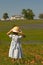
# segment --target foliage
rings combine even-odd
[[[43,19],[43,13],[41,14],[39,14],[39,18],[42,19]]]
[[[4,13],[3,16],[4,20],[5,19],[9,18],[8,13]]]
[[[24,9],[23,8],[22,13],[24,16],[24,18],[29,19],[34,19],[34,15],[35,16],[32,10],[30,9],[26,9],[28,10]]]

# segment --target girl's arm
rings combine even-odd
[[[23,31],[20,32],[18,33],[24,37],[26,37],[24,33],[21,32]]]
[[[8,36],[12,31],[12,30],[14,27],[9,31],[7,33]]]
[[[20,34],[24,37],[26,37],[24,33]]]
[[[11,30],[7,32],[7,36],[8,35],[12,32],[12,28]]]

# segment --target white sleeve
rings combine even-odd
[[[12,34],[10,34],[9,36],[11,39],[12,35]]]
[[[22,38],[22,36],[19,36],[19,38]]]

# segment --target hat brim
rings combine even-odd
[[[25,34],[23,32],[14,30],[12,32],[18,33],[21,34]]]
[[[19,33],[19,31],[13,30],[12,31],[12,32],[16,32]]]

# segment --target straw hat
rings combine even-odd
[[[21,32],[20,27],[19,26],[15,26],[12,30],[12,32],[17,32],[17,33]]]

